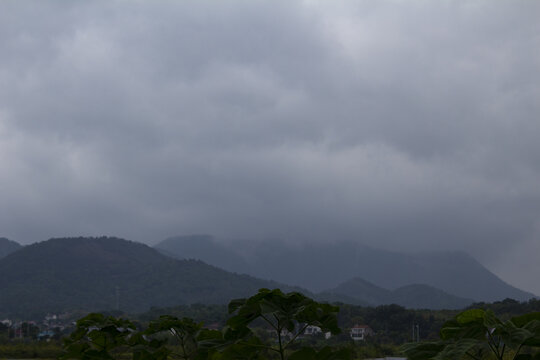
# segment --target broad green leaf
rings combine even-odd
[[[466,353],[481,345],[480,341],[473,339],[461,339],[444,347],[444,349],[436,355],[433,359],[438,360],[455,360],[464,358],[466,355]]]
[[[463,325],[464,324],[468,324],[472,322],[478,322],[483,323],[485,315],[485,311],[481,309],[472,309],[464,311],[456,316],[456,320],[459,324]]]
[[[536,320],[536,321],[540,322],[540,312],[533,312],[527,314],[515,317],[513,317],[510,321],[518,327],[524,327],[529,323]]]

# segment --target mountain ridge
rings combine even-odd
[[[365,245],[350,241],[335,243],[317,243],[302,247],[289,245],[282,241],[252,242],[245,240],[220,241],[206,234],[203,246],[196,247],[197,235],[169,238],[155,245],[156,248],[166,251],[180,258],[197,258],[227,270],[250,274],[254,276],[300,286],[314,292],[322,292],[354,277],[360,277],[378,286],[391,290],[414,284],[425,284],[441,290],[456,297],[490,302],[511,298],[522,301],[535,297],[534,294],[521,290],[503,281],[468,254],[459,251],[415,253],[402,253],[372,248]],[[279,267],[271,266],[279,262]]]

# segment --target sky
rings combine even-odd
[[[540,294],[540,107],[540,1],[419,1],[258,1],[9,1],[0,2],[0,235],[25,244],[54,237],[111,235],[152,244],[173,235],[212,234],[222,239],[281,239],[295,243],[352,240],[379,248],[403,251],[461,250],[468,252],[503,279],[520,288]]]

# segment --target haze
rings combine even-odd
[[[398,251],[465,250],[511,284],[540,295],[540,185],[540,2],[526,1],[184,1],[180,2],[158,1],[12,1],[0,3],[0,235],[26,244],[58,236],[113,235],[150,244],[179,234],[210,233],[220,238],[279,239],[297,243],[346,239]]]

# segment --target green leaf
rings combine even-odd
[[[518,327],[524,327],[529,323],[535,321],[535,320],[540,322],[540,312],[533,312],[527,314],[515,317],[513,317],[510,321]]]
[[[444,347],[444,349],[436,355],[433,359],[438,360],[451,360],[460,359],[465,357],[466,353],[472,350],[476,350],[474,349],[481,344],[478,340],[472,339],[461,339]]]
[[[462,325],[464,324],[468,324],[474,322],[479,322],[484,323],[485,311],[481,309],[471,309],[463,312],[457,315],[456,318],[457,323]]]

